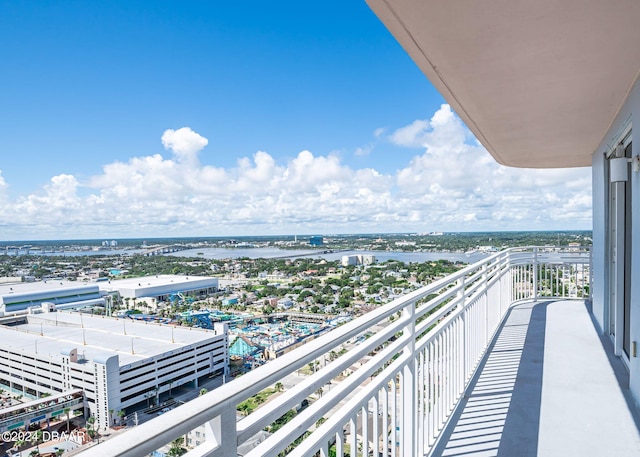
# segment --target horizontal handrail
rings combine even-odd
[[[83,456],[133,456],[146,455],[203,424],[207,424],[207,445],[192,451],[187,455],[232,455],[238,446],[311,397],[312,404],[257,446],[249,456],[275,456],[300,444],[294,455],[328,455],[328,448],[334,442],[339,456],[350,443],[366,449],[376,448],[385,455],[391,455],[391,448],[399,448],[401,455],[417,455],[429,449],[461,394],[507,310],[515,302],[546,297],[588,298],[590,291],[590,250],[582,248],[525,247],[504,250],[394,300],[313,340],[290,352],[190,402],[84,452]],[[367,334],[367,338],[252,413],[236,422],[236,407],[240,403],[317,360],[323,360],[338,348],[346,348],[355,338]],[[370,419],[370,405],[382,408],[379,419]],[[316,427],[315,422],[331,412],[330,419]],[[327,394],[321,394],[326,385],[332,386]]]

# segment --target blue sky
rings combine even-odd
[[[0,239],[92,238],[346,232],[589,229],[591,225],[590,176],[589,169],[542,171],[505,169],[494,163],[363,1],[286,2],[134,1],[35,1],[0,1],[0,85],[2,92],[0,107]]]

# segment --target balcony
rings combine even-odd
[[[607,340],[598,337],[587,310],[591,280],[591,258],[587,249],[515,248],[501,252],[387,304],[187,404],[83,452],[83,456],[143,456],[204,424],[206,441],[186,455],[191,456],[234,456],[261,431],[290,411],[297,411],[294,417],[244,455],[254,457],[285,455],[316,456],[523,455],[640,455],[640,437],[624,385],[625,369],[606,350]],[[237,419],[237,406],[244,400],[281,381],[289,388],[247,416]],[[309,364],[319,367],[312,375],[300,377],[295,374]]]
[[[620,360],[609,356],[613,353],[611,342],[596,333],[585,301],[541,300],[514,305],[508,313],[469,387],[431,455],[436,456],[555,456],[637,456],[640,452],[640,434],[632,413],[633,401],[625,395],[626,371]]]

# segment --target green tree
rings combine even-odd
[[[87,431],[89,435],[92,439],[95,437],[96,433],[94,427],[95,422],[95,418],[92,414],[86,421],[87,427]]]
[[[68,434],[69,432],[69,427],[70,413],[71,409],[67,407],[68,408],[64,408],[64,410],[63,410],[66,416],[67,432]]]
[[[31,455],[40,455],[39,448],[39,444],[41,440],[43,435],[42,431],[38,430],[32,435],[31,439],[31,443],[36,445],[36,449],[29,454]]]
[[[172,441],[167,455],[171,457],[176,457],[184,455],[187,451],[188,450],[183,447],[184,442],[184,438],[183,437],[179,437]]]

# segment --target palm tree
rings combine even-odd
[[[284,386],[281,382],[277,382],[275,385],[275,387],[276,391],[280,392],[284,391]]]
[[[125,415],[126,414],[124,410],[119,410],[117,413],[117,414],[119,418],[119,423],[122,423],[122,421]]]
[[[92,414],[86,421],[89,436],[93,439],[95,435],[94,426],[95,422],[95,418]]]
[[[41,440],[42,436],[42,431],[38,430],[32,435],[31,439],[31,443],[36,445],[36,449],[29,454],[31,455],[40,455],[39,448],[39,441]]]
[[[171,442],[171,445],[167,455],[173,457],[181,456],[187,452],[188,451],[184,448],[183,447],[184,439],[183,437],[179,437],[177,438]]]
[[[20,439],[14,443],[14,447],[17,451],[18,450],[25,444],[25,441],[21,439]]]
[[[63,410],[66,415],[67,429],[67,433],[69,433],[69,417],[71,409],[67,407],[68,408],[64,408],[64,410]]]

